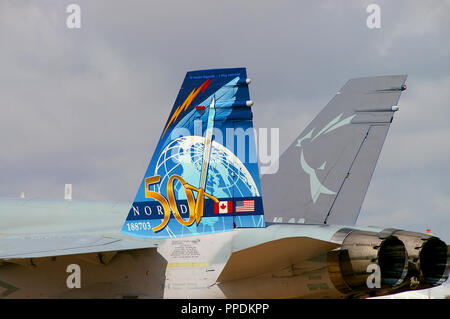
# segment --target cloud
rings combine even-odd
[[[437,210],[448,215],[450,215],[450,194],[446,195],[441,195],[435,196],[434,201],[434,205],[435,205]]]
[[[380,41],[378,48],[381,55],[392,55],[397,43],[403,43],[406,39],[409,41],[428,41],[424,38],[434,41],[439,41],[442,28],[449,28],[448,15],[450,8],[450,1],[444,1],[436,6],[421,2],[398,2],[396,8],[392,10],[382,10],[383,14],[387,11],[388,15],[395,15],[396,21],[392,23],[392,27],[389,34]],[[446,43],[440,43],[440,49],[449,53],[450,46]],[[385,8],[389,6],[386,2],[382,2],[380,7]]]
[[[3,182],[0,186],[0,196],[18,196],[22,190],[29,196],[62,198],[65,183],[74,183],[74,198],[129,201],[134,196],[186,71],[208,68],[246,66],[252,80],[251,89],[256,127],[280,127],[282,150],[294,139],[350,77],[409,73],[408,89],[403,95],[366,199],[360,221],[387,221],[393,213],[396,222],[404,228],[440,227],[446,234],[442,221],[449,222],[433,199],[443,195],[450,185],[444,178],[450,170],[448,145],[450,111],[448,107],[450,83],[448,1],[430,4],[406,1],[380,1],[383,28],[373,31],[366,27],[366,7],[371,1],[357,3],[346,1],[283,1],[279,2],[261,1],[196,2],[130,1],[78,1],[82,11],[82,29],[67,30],[65,8],[72,1],[43,1],[36,2],[0,1],[0,35],[3,44],[0,53],[2,115],[0,119],[0,166]]]

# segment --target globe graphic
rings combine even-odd
[[[219,199],[223,198],[246,197],[255,197],[260,195],[257,186],[248,170],[235,154],[219,143],[212,141],[208,170],[206,180],[205,192]],[[205,138],[201,136],[184,136],[171,141],[164,149],[161,153],[157,161],[154,175],[161,176],[160,183],[152,185],[154,191],[158,192],[167,196],[166,192],[169,179],[174,174],[181,176],[189,184],[195,187],[199,187],[201,178],[205,144]],[[186,231],[192,234],[203,232],[208,230],[214,232],[224,227],[223,222],[219,217],[210,217],[206,218],[202,218],[198,225],[194,222],[190,227],[181,227],[181,235]],[[186,194],[184,189],[179,181],[175,181],[173,185],[175,196],[177,200],[181,200],[186,199]],[[168,225],[165,230],[169,233],[172,231]],[[198,196],[194,190],[194,197]]]
[[[235,154],[219,143],[212,141],[211,146],[211,150],[205,188],[205,192],[218,198],[249,197],[259,196],[259,191],[251,175],[248,170]],[[195,187],[199,187],[202,171],[204,152],[205,138],[201,136],[184,136],[171,141],[164,149],[158,158],[154,174],[161,176],[161,182],[153,186],[153,190],[161,193],[165,193],[169,177],[175,174],[182,176],[187,183]],[[186,199],[186,195],[181,183],[176,181],[174,184],[175,195],[177,199]]]

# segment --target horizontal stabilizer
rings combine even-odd
[[[232,253],[230,258],[224,268],[217,281],[223,282],[251,277],[278,270],[284,267],[292,265],[317,256],[339,247],[339,244],[319,240],[307,237],[289,237],[268,242]]]

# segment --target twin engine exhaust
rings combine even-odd
[[[332,240],[341,245],[340,249],[331,251],[327,255],[328,272],[335,287],[344,294],[355,297],[374,296],[380,294],[395,293],[410,290],[430,288],[442,284],[448,277],[447,254],[447,245],[438,238],[424,234],[393,229],[386,229],[378,233],[374,232],[356,230],[348,228],[343,228],[336,233]]]

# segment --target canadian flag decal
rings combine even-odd
[[[216,214],[231,213],[233,212],[232,201],[219,201],[218,203],[214,203],[214,213]]]

